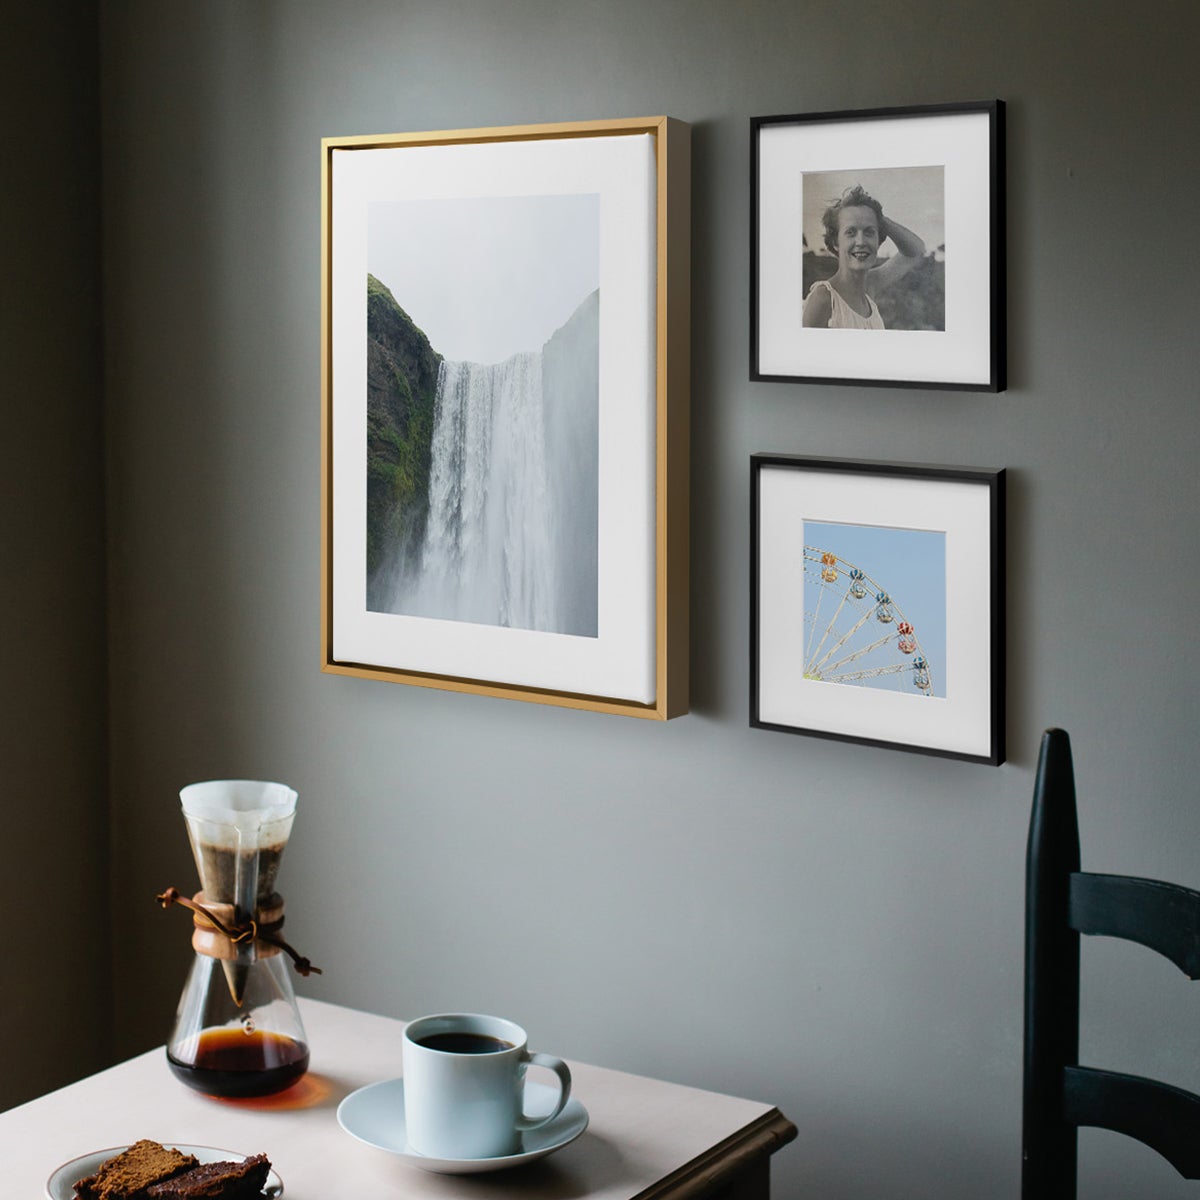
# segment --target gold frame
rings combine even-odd
[[[332,138],[322,139],[321,452],[322,672],[666,721],[688,711],[689,663],[689,569],[690,209],[690,126],[678,119],[657,117]],[[332,642],[333,614],[332,526],[333,506],[332,408],[334,401],[332,373],[332,155],[337,150],[647,134],[654,136],[656,156],[656,372],[655,513],[656,583],[655,638],[656,672],[655,697],[651,703],[413,671],[334,659]]]

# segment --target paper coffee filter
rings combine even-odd
[[[297,792],[283,784],[241,780],[195,783],[180,790],[181,801],[201,885],[210,900],[236,904],[252,915],[258,899],[272,893],[281,855],[291,833]]]
[[[265,827],[296,815],[296,792],[285,784],[268,784],[252,779],[213,779],[203,784],[191,784],[181,790],[179,796],[187,816],[238,830],[238,841],[233,843],[248,848],[259,845],[257,835]]]

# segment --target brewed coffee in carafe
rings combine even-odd
[[[174,1029],[166,1047],[172,1073],[195,1090],[222,1097],[265,1096],[290,1086],[308,1070],[309,1051],[287,964],[288,955],[304,974],[314,969],[281,939],[284,902],[275,889],[280,862],[295,816],[296,792],[282,784],[251,781],[214,781],[190,785],[179,793],[202,890],[188,902],[172,889],[158,898],[165,906],[175,901],[192,910],[194,960],[179,1003]]]

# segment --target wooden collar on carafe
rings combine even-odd
[[[252,945],[257,959],[269,958],[283,951],[289,955],[297,972],[303,976],[323,973],[287,943],[280,934],[284,921],[284,899],[277,893],[270,894],[249,920],[239,920],[239,910],[232,904],[208,900],[204,891],[199,891],[189,901],[172,886],[155,898],[164,909],[178,903],[192,912],[194,925],[192,943],[194,951],[215,959],[232,960],[244,957],[246,946]]]

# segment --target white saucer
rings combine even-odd
[[[127,1149],[128,1144],[91,1152],[68,1161],[54,1171],[46,1183],[46,1196],[51,1200],[74,1200],[75,1194],[74,1184],[79,1180],[95,1173],[104,1162]],[[243,1153],[211,1147],[163,1143],[168,1147],[196,1157],[200,1164],[225,1161],[243,1161],[247,1156]],[[272,1200],[282,1195],[284,1189],[280,1178],[273,1169],[268,1175],[262,1195]]]
[[[522,1150],[500,1157],[473,1159],[444,1159],[421,1155],[408,1146],[405,1127],[403,1078],[396,1078],[363,1087],[347,1096],[338,1107],[337,1118],[342,1128],[357,1140],[400,1157],[422,1170],[447,1174],[472,1174],[511,1168],[531,1162],[562,1148],[580,1136],[588,1126],[588,1113],[579,1101],[571,1097],[561,1113],[545,1126],[522,1134]],[[524,1089],[530,1116],[550,1111],[557,1099],[557,1089],[528,1080]]]

